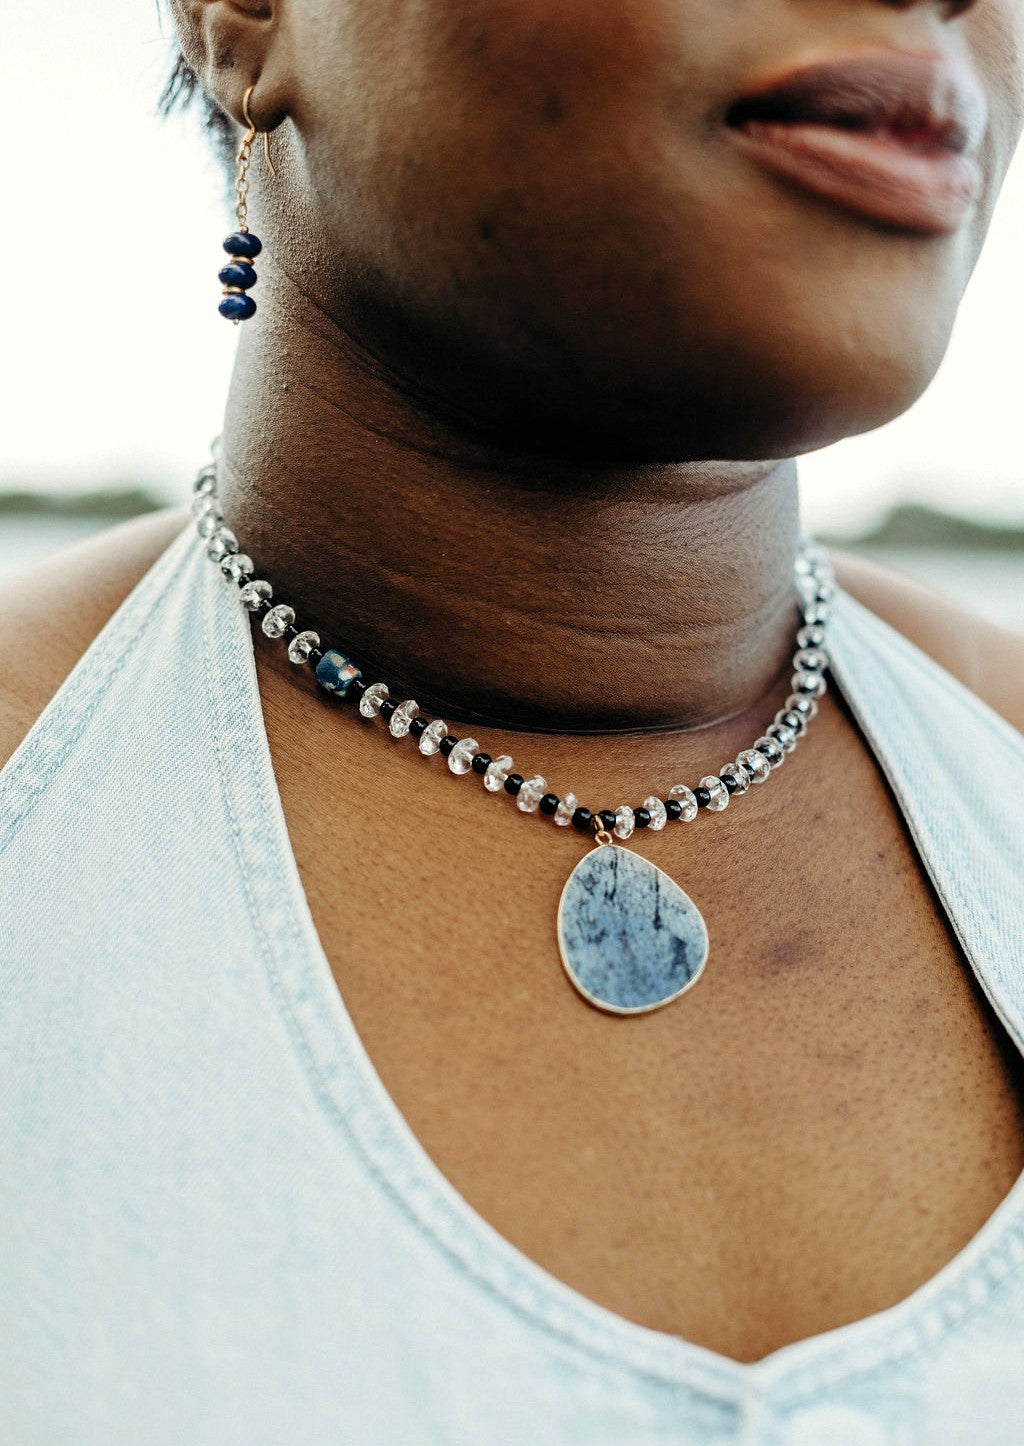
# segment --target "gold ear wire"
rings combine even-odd
[[[243,143],[250,145],[259,132],[249,112],[249,100],[255,89],[255,85],[250,85],[244,93],[242,103],[242,112],[249,131]],[[270,153],[270,134],[266,130],[263,135],[265,158],[272,175],[276,178],[277,173],[272,161]]]

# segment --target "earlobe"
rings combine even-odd
[[[242,99],[249,87],[257,85],[257,97],[251,104],[260,130],[273,130],[288,112],[281,85],[274,84],[274,78],[281,0],[170,0],[183,55],[211,99],[244,130]]]

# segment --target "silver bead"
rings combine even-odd
[[[826,638],[826,628],[821,624],[806,625],[797,630],[796,641],[799,648],[817,648],[824,645]]]
[[[278,604],[271,608],[262,618],[261,627],[266,636],[273,638],[279,638],[283,636],[288,628],[294,624],[295,616],[294,610],[288,604]]]
[[[578,801],[575,795],[569,791],[561,800],[553,816],[555,824],[561,827],[565,827],[571,824],[573,815],[578,805]]]
[[[669,797],[678,801],[682,809],[679,819],[680,822],[689,822],[696,818],[699,808],[693,791],[687,786],[681,783],[672,786],[669,791]]]
[[[319,648],[320,642],[319,636],[315,631],[305,630],[298,633],[289,643],[287,652],[291,662],[298,665],[307,662],[313,650]]]
[[[701,779],[699,786],[705,788],[711,796],[709,802],[704,806],[711,812],[723,811],[728,805],[730,796],[727,787],[717,775],[710,775]]]
[[[822,602],[812,602],[803,608],[803,614],[806,625],[822,625],[827,623],[830,613],[829,604]]]
[[[635,818],[634,811],[631,807],[623,805],[615,809],[615,823],[613,829],[615,836],[623,840],[630,838],[635,831]]]
[[[216,493],[217,487],[216,467],[208,465],[202,468],[193,483],[193,492],[195,496],[210,496]]]
[[[541,797],[547,792],[547,785],[545,780],[541,775],[537,775],[524,782],[516,796],[516,803],[519,810],[528,813],[537,811]]]
[[[752,784],[763,783],[770,775],[771,767],[765,755],[755,747],[741,752],[737,758],[737,762],[750,772]]]
[[[644,799],[642,806],[647,810],[650,815],[649,829],[653,831],[661,831],[667,823],[667,814],[664,803],[659,797],[653,795]]]
[[[450,771],[457,775],[463,775],[471,771],[473,758],[479,750],[479,746],[476,740],[472,738],[463,738],[458,741],[448,755],[447,761]]]
[[[790,682],[790,687],[796,692],[803,692],[815,697],[821,697],[827,690],[826,680],[820,672],[800,671],[793,673]]]
[[[765,730],[766,736],[773,738],[780,744],[786,753],[792,752],[796,748],[797,736],[796,731],[785,725],[774,721]]]
[[[359,701],[359,711],[362,717],[371,718],[378,716],[380,711],[380,704],[389,697],[389,690],[386,684],[378,682],[370,685],[365,689]]]
[[[792,664],[795,669],[800,671],[823,672],[829,665],[829,656],[823,649],[800,649],[795,653]]]
[[[432,756],[438,753],[441,741],[448,733],[448,727],[444,719],[434,719],[427,726],[419,740],[419,751],[425,756]]]
[[[239,593],[240,600],[249,611],[258,611],[262,602],[271,600],[273,596],[273,590],[271,584],[264,579],[250,581],[241,587]]]
[[[729,778],[733,781],[735,786],[732,792],[738,794],[745,794],[749,789],[751,780],[745,769],[737,762],[731,762],[723,766],[718,772],[723,779]]]
[[[238,541],[234,533],[228,527],[221,527],[209,537],[207,547],[208,556],[213,560],[218,562],[228,555],[238,552]]]
[[[798,694],[790,694],[785,701],[785,708],[800,713],[808,723],[818,714],[818,705],[814,698],[808,693],[800,693]]]
[[[232,581],[237,582],[251,577],[254,570],[253,560],[247,555],[235,552],[225,555],[220,562],[220,569],[223,575]]]
[[[785,750],[780,742],[771,736],[764,735],[755,741],[754,749],[763,755],[771,768],[774,769],[781,765],[785,758]]]
[[[496,793],[503,789],[506,780],[514,766],[513,759],[508,755],[501,755],[490,763],[483,777],[483,785],[488,791]]]
[[[415,700],[408,699],[400,703],[391,716],[389,723],[389,729],[392,736],[396,738],[401,738],[407,736],[413,718],[417,716],[420,710]]]

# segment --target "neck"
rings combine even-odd
[[[220,459],[220,495],[226,519],[275,591],[323,641],[353,657],[369,681],[387,680],[393,696],[416,698],[422,709],[450,719],[539,731],[594,732],[706,727],[757,707],[788,669],[799,619],[792,582],[800,519],[794,462],[714,462],[596,466],[553,456],[510,452],[465,439],[410,395],[319,313],[306,315],[297,302],[288,308],[271,307],[258,337],[242,336],[229,398]]]

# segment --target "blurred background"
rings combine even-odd
[[[0,267],[6,280],[0,440],[0,572],[111,522],[154,507],[184,502],[220,421],[237,330],[216,314],[221,239],[233,223],[223,180],[194,116],[159,121],[155,108],[170,62],[170,33],[153,0],[52,0],[49,5],[8,7],[0,55],[0,84],[9,116],[19,117],[4,148],[4,215],[0,227]],[[1001,624],[1024,633],[1024,399],[1021,388],[1024,336],[1024,149],[1016,158],[942,369],[922,400],[895,423],[801,459],[804,526],[821,540],[853,547],[915,575]]]

